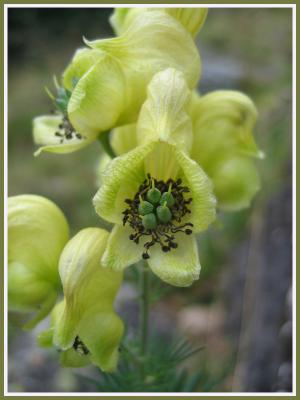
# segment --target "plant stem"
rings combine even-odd
[[[149,325],[148,327],[149,317],[149,281],[148,268],[143,262],[142,266],[140,286],[140,347],[140,353],[143,358],[146,356],[148,348],[148,333]]]
[[[116,155],[112,148],[110,144],[109,137],[110,131],[106,131],[101,133],[98,138],[99,142],[100,142],[103,149],[111,158],[115,158],[116,156]]]

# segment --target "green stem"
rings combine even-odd
[[[143,264],[141,273],[140,292],[140,349],[140,353],[143,358],[146,356],[148,349],[149,314],[149,277],[148,273],[149,271],[147,266]]]
[[[116,156],[115,152],[114,151],[111,146],[109,138],[110,131],[105,131],[100,134],[98,138],[99,142],[100,142],[103,149],[111,158],[115,158]]]

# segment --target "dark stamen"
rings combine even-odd
[[[88,349],[85,345],[80,339],[79,336],[76,336],[74,341],[73,346],[74,350],[78,352],[78,353],[82,355],[86,355],[89,354],[89,350]]]

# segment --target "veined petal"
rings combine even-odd
[[[64,215],[60,209],[51,201],[43,197],[34,195],[19,195],[8,198],[8,262],[18,262],[26,266],[29,270],[48,281],[58,282],[58,260],[61,252],[68,239],[69,231],[68,224]]]
[[[124,32],[128,28],[134,17],[142,12],[149,11],[157,11],[164,12],[170,15],[177,20],[190,32],[192,36],[196,36],[202,27],[205,21],[207,14],[207,8],[153,8],[116,8],[114,12],[110,18],[110,22],[115,32],[119,35]]]
[[[81,321],[78,332],[80,337],[86,345],[91,354],[90,357],[91,361],[101,369],[107,372],[113,372],[116,368],[119,356],[119,346],[124,330],[123,322],[121,320],[114,312],[104,312],[106,311],[95,314],[86,315]]]
[[[112,160],[112,158],[106,153],[105,153],[101,155],[96,171],[96,187],[100,187],[102,183],[102,175],[104,171],[108,165]]]
[[[208,171],[212,168],[218,158],[223,156],[224,153],[239,154],[261,157],[262,153],[258,150],[253,137],[252,132],[257,116],[257,111],[252,101],[245,95],[241,93],[233,91],[216,91],[201,97],[193,97],[194,104],[192,113],[194,117],[194,140],[193,145],[192,158],[198,161],[201,166]]]
[[[103,57],[103,53],[98,50],[93,50],[86,48],[79,48],[75,53],[70,63],[66,69],[63,74],[63,83],[64,87],[72,91],[73,89],[73,85],[74,79],[78,80]]]
[[[151,250],[151,255],[148,261],[149,266],[156,275],[160,277],[164,281],[172,285],[181,287],[190,286],[193,282],[199,278],[200,270],[201,268],[198,255],[197,244],[194,236],[187,236],[184,234],[178,234],[178,248],[164,254],[158,246],[154,246]]]
[[[106,248],[101,260],[102,266],[118,270],[122,270],[126,267],[133,264],[138,262],[141,258],[141,255],[143,251],[143,246],[144,242],[141,238],[141,242],[138,245],[129,239],[130,234],[132,234],[132,229],[126,226],[119,225],[115,225],[109,236]]]
[[[200,60],[198,51],[189,32],[175,19],[163,11],[145,11],[134,16],[128,27],[121,36],[112,39],[104,40],[98,40],[87,43],[94,49],[100,49],[118,58],[126,70],[126,73],[131,81],[132,92],[131,96],[132,102],[137,95],[141,101],[143,97],[139,93],[142,87],[145,89],[147,84],[155,73],[167,68],[171,67],[183,72],[185,78],[189,87],[191,88],[195,87],[199,79],[200,71]]]
[[[147,99],[141,109],[137,125],[137,132],[138,144],[144,144],[153,141],[159,140],[178,145],[183,150],[190,151],[193,139],[192,124],[191,120],[187,113],[187,108],[190,97],[190,92],[186,84],[183,74],[175,69],[169,68],[156,74],[151,81],[147,90]]]
[[[48,348],[53,346],[53,338],[55,326],[57,323],[65,306],[64,300],[58,303],[57,303],[51,313],[51,325],[47,330],[43,331],[38,334],[37,339],[39,346]],[[91,363],[90,358],[88,354],[87,355],[81,352],[77,352],[73,347],[64,351],[60,351],[60,362],[63,367],[70,367],[74,368],[83,367]]]
[[[255,194],[260,188],[260,180],[257,171],[253,162],[245,157],[226,157],[216,163],[214,170],[211,176],[214,185],[214,189],[218,202],[218,208],[228,211],[236,211],[248,207]]]
[[[61,255],[59,269],[65,297],[63,309],[54,330],[54,343],[64,350],[71,348],[77,335],[89,349],[91,360],[103,370],[111,370],[115,368],[117,359],[116,351],[123,332],[123,323],[114,312],[113,303],[122,281],[122,273],[101,267],[100,261],[107,242],[108,232],[97,228],[88,228],[82,230],[69,241]]]
[[[62,116],[56,116],[50,115],[48,116],[44,116],[36,117],[33,121],[33,132],[34,142],[38,145],[42,146],[35,152],[35,156],[39,155],[42,152],[46,152],[57,153],[61,154],[70,153],[78,150],[86,146],[92,142],[96,139],[97,135],[92,135],[88,137],[81,135],[80,139],[73,134],[73,138],[66,140],[64,138],[63,142],[61,137],[56,135],[56,132],[60,133],[62,132],[59,126],[62,121]]]
[[[72,348],[69,349],[61,352],[60,355],[60,363],[63,367],[70,368],[81,368],[86,366],[90,364],[90,359],[89,355],[87,355],[81,354],[77,352]]]
[[[8,198],[8,294],[9,308],[21,311],[35,311],[33,319],[24,326],[29,329],[33,327],[46,316],[53,306],[57,296],[59,285],[58,262],[60,254],[68,238],[69,232],[68,224],[61,210],[51,201],[43,197],[32,195],[21,195]]]
[[[207,8],[175,8],[165,8],[165,11],[170,15],[178,20],[191,34],[194,38],[198,34],[202,27],[206,19],[208,10]]]
[[[211,181],[199,165],[195,161],[191,159],[183,152],[176,148],[174,150],[174,154],[180,167],[178,175],[182,178],[187,187],[189,188],[191,196],[193,200],[190,206],[191,214],[190,221],[194,224],[193,232],[196,233],[206,229],[214,220],[216,215],[215,214],[216,200],[213,194],[212,183]]]
[[[91,67],[81,78],[78,82],[73,91],[68,106],[68,115],[71,122],[76,131],[88,137],[95,137],[101,132],[109,129],[115,125],[119,117],[125,106],[126,96],[125,89],[125,80],[122,69],[119,62],[115,59],[107,54],[103,54],[98,62]]]
[[[109,21],[114,31],[117,35],[121,35],[128,27],[131,21],[135,16],[137,14],[146,10],[148,9],[146,8],[131,8],[119,7],[114,9],[113,14],[110,16]]]
[[[139,186],[145,178],[144,161],[145,157],[153,150],[155,143],[150,143],[146,145],[138,147],[128,153],[114,159],[108,165],[101,177],[102,181],[102,185],[94,197],[93,202],[97,213],[103,218],[113,223],[121,224],[123,217],[122,213],[126,207],[125,199],[130,198],[135,194]]]
[[[126,153],[135,148],[137,146],[136,123],[131,123],[133,124],[124,125],[116,128],[111,131],[110,138],[110,143],[115,153],[119,155]]]

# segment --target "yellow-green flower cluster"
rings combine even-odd
[[[51,327],[39,336],[39,343],[44,346],[54,346],[61,350],[61,363],[66,366],[81,366],[91,362],[106,371],[115,370],[118,359],[118,348],[123,332],[123,323],[114,311],[114,301],[121,284],[124,268],[143,259],[157,276],[167,283],[177,286],[189,286],[199,278],[200,266],[196,234],[207,229],[215,219],[217,210],[233,211],[248,207],[259,187],[259,179],[253,159],[263,157],[254,142],[253,133],[257,112],[253,102],[244,94],[233,91],[216,91],[202,96],[197,91],[201,70],[200,56],[194,41],[206,18],[207,10],[203,8],[117,8],[110,20],[116,34],[112,39],[85,41],[86,47],[78,50],[62,75],[61,84],[56,82],[57,96],[51,96],[57,108],[56,114],[37,117],[33,123],[34,140],[40,147],[35,154],[43,152],[66,153],[75,151],[109,134],[110,155],[103,155],[100,164],[99,188],[93,200],[96,211],[101,218],[113,224],[111,233],[99,228],[85,228],[69,240],[68,224],[63,214],[53,202],[39,196],[26,195],[9,198],[8,296],[10,309],[34,314],[26,326],[30,329],[51,311]],[[64,297],[57,302],[61,287]]]

